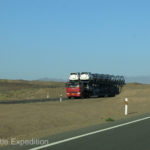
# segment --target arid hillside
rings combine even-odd
[[[54,82],[34,81],[16,80],[0,80],[0,100],[14,100],[31,99],[38,99],[51,98],[55,98],[60,96],[61,93],[65,98],[65,83],[61,82]]]

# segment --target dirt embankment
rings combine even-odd
[[[123,89],[120,95],[112,98],[101,98],[77,100],[71,100],[65,101],[61,103],[57,102],[36,103],[28,104],[12,104],[8,105],[0,104],[0,117],[1,121],[0,126],[0,138],[7,138],[16,137],[20,139],[27,139],[46,136],[62,132],[76,129],[106,122],[106,119],[110,117],[115,120],[125,118],[124,113],[124,98],[128,96],[129,102],[129,113],[128,117],[132,117],[131,116],[145,113],[150,112],[150,99],[149,101],[150,93],[150,85],[134,84],[127,84]]]

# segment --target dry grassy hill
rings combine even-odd
[[[138,101],[136,100],[143,102],[145,100],[147,101],[150,97],[150,84],[146,84],[134,83],[129,83],[127,84],[126,85],[122,90],[121,94],[117,96],[117,98],[121,98],[122,99],[126,97],[127,97],[131,100],[129,101],[136,101],[134,100]]]
[[[65,83],[61,82],[54,82],[34,81],[16,80],[0,80],[0,100],[12,100],[29,99],[34,99],[47,98],[47,96],[50,98],[55,98],[60,96],[60,94],[64,94],[62,95],[65,96]]]

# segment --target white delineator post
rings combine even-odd
[[[125,115],[128,115],[128,98],[125,98]]]
[[[62,102],[62,93],[60,96],[60,102]]]
[[[49,95],[48,92],[46,98],[49,99]]]

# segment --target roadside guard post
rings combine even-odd
[[[62,93],[60,96],[60,102],[62,102]]]
[[[125,115],[128,115],[128,98],[125,98]]]
[[[48,92],[46,98],[49,99],[49,95]]]

